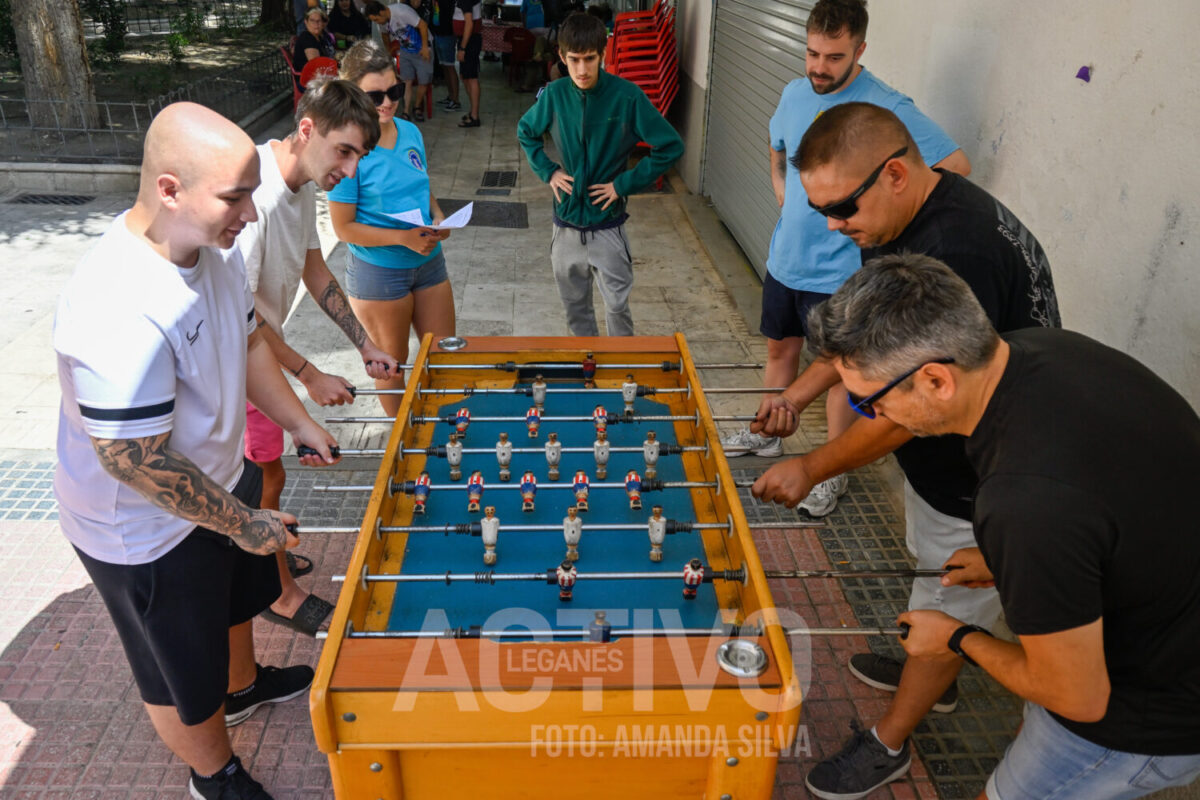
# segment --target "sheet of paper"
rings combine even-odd
[[[469,202],[463,207],[448,217],[439,225],[425,225],[421,211],[417,209],[385,215],[402,222],[419,227],[428,227],[435,230],[464,228],[469,222],[473,212],[473,202]]]
[[[422,213],[417,209],[391,214],[387,214],[386,216],[411,225],[420,226],[424,225]]]

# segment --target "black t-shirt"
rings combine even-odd
[[[327,32],[362,39],[369,37],[371,32],[371,22],[351,4],[352,11],[350,15],[343,14],[336,3],[328,14],[329,18]]]
[[[962,176],[939,169],[941,178],[913,220],[894,241],[862,252],[864,262],[876,256],[905,252],[928,255],[943,262],[970,285],[996,330],[1003,332],[1034,326],[1061,327],[1061,320],[1048,260],[1037,240],[1006,206]],[[900,465],[916,493],[938,511],[962,519],[970,519],[976,479],[964,453],[962,436],[918,437],[894,451]]]
[[[433,7],[431,28],[434,35],[446,36],[453,35],[453,17],[455,6],[455,0],[433,0]]]
[[[335,47],[331,36],[323,35],[320,40],[306,30],[297,36],[293,53],[293,67],[297,73],[302,72],[309,59],[305,51],[309,49],[315,49],[319,52],[320,56],[333,58],[335,54]]]
[[[1080,723],[1058,718],[1066,728],[1103,747],[1155,756],[1200,753],[1200,535],[1192,501],[1200,484],[1200,419],[1184,398],[1135,359],[1073,332],[1030,329],[1004,335],[1011,348],[1010,359],[984,414],[967,443],[967,452],[979,475],[974,520],[977,541],[996,580],[1008,624],[1017,635],[1047,634],[1079,627],[1103,617],[1104,649],[1112,692],[1105,718],[1096,723]]]

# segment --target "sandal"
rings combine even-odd
[[[468,116],[458,124],[458,128],[472,128],[481,126],[481,121],[477,118],[472,118]]]
[[[313,562],[308,558],[304,556],[287,552],[285,555],[288,570],[293,578],[301,577],[310,573],[313,571]]]
[[[413,121],[418,122],[425,122],[425,117],[423,109],[417,108],[413,113]]]
[[[334,609],[334,606],[327,601],[310,593],[302,603],[291,618],[285,617],[272,611],[268,608],[259,614],[265,619],[276,624],[286,627],[314,638],[321,625]]]
[[[400,118],[405,121],[412,121],[410,115],[405,112],[401,112],[399,115]]]

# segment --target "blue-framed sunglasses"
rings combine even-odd
[[[951,356],[924,362],[912,368],[893,380],[877,391],[866,397],[860,397],[847,391],[847,396],[850,407],[858,414],[869,419],[875,419],[876,413],[873,404],[886,394],[923,367],[929,364],[951,364],[956,361]]]
[[[908,149],[906,145],[886,158],[867,178],[857,189],[844,199],[819,207],[814,204],[809,199],[808,203],[812,209],[823,216],[839,220],[846,220],[858,213],[857,199],[873,186],[885,167],[890,161],[906,154]]]

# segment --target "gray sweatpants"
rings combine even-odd
[[[633,283],[632,261],[628,242],[623,225],[593,232],[584,232],[552,225],[551,260],[554,276],[566,313],[569,332],[575,336],[598,336],[599,332],[593,306],[592,280],[594,271],[606,309],[607,333],[611,336],[630,336],[634,334],[632,317],[628,302]]]

